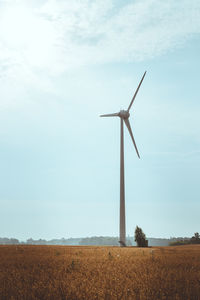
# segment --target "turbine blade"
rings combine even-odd
[[[126,125],[131,137],[136,151],[139,158],[140,158],[140,156],[135,142],[132,131],[129,120],[128,119],[124,119],[124,121]]]
[[[146,70],[138,86],[134,95],[128,108],[128,112],[129,111],[134,101],[139,89],[146,74]]]
[[[100,115],[100,117],[114,117],[119,116],[119,113],[114,113],[112,114],[108,114]]]

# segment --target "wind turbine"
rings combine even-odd
[[[121,247],[126,246],[126,234],[125,215],[125,190],[124,169],[124,131],[123,126],[125,122],[125,124],[128,130],[134,145],[137,154],[140,159],[140,156],[135,142],[130,124],[129,119],[130,114],[129,112],[135,99],[139,89],[146,74],[146,70],[139,84],[131,101],[129,105],[127,110],[120,110],[120,112],[116,113],[100,115],[100,117],[120,117],[121,127],[121,132],[120,137],[121,135],[120,142],[120,238],[119,242]]]

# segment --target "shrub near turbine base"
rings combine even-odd
[[[135,240],[137,244],[138,247],[148,247],[148,240],[146,240],[146,236],[145,235],[140,227],[136,226],[135,233]]]

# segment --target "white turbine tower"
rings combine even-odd
[[[120,150],[120,235],[119,240],[120,246],[126,246],[126,235],[125,214],[125,191],[124,172],[124,138],[123,121],[127,127],[128,130],[132,140],[137,154],[139,158],[140,158],[138,150],[134,139],[129,120],[130,113],[129,112],[138,92],[139,89],[146,74],[146,72],[145,72],[140,82],[132,99],[127,110],[120,110],[120,112],[116,113],[102,115],[99,117],[120,117],[121,125],[121,129]]]

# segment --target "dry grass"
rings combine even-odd
[[[142,249],[138,248],[96,247],[42,246],[0,246],[0,299],[5,300],[9,299],[16,300],[50,299],[55,300],[101,299],[160,300],[164,299],[175,300],[185,299],[190,300],[196,300],[200,299],[200,246],[159,247]]]

